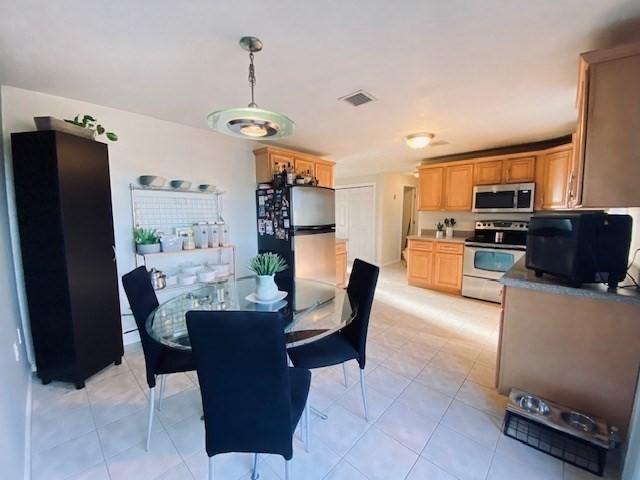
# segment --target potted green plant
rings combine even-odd
[[[257,275],[257,285],[255,294],[257,299],[263,301],[268,301],[274,299],[278,294],[278,288],[275,282],[275,274],[284,271],[287,267],[286,261],[277,254],[269,252],[256,255],[250,260],[248,268]]]
[[[453,237],[454,229],[455,223],[456,225],[456,220],[453,218],[445,218],[444,221],[446,237],[448,238],[452,238]]]
[[[436,224],[436,238],[439,239],[443,238],[444,236],[444,223],[440,221],[437,223]]]
[[[106,131],[105,127],[97,122],[97,121],[93,116],[89,115],[85,115],[80,119],[80,115],[76,115],[73,119],[65,119],[64,121],[70,124],[94,131],[93,137],[102,135],[104,134],[108,140],[114,142],[118,141],[118,137],[117,134],[111,131]]]
[[[134,229],[134,240],[136,245],[137,251],[140,255],[143,255],[155,253],[159,253],[161,250],[160,237],[157,231],[153,229],[146,229],[138,227]]]

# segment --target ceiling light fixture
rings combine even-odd
[[[294,129],[295,123],[285,115],[275,112],[258,108],[254,98],[254,89],[256,81],[254,62],[254,53],[261,51],[263,47],[262,41],[255,37],[242,37],[239,42],[240,46],[249,53],[249,80],[251,92],[251,101],[248,106],[221,110],[210,113],[207,118],[209,127],[218,132],[229,135],[248,139],[261,140],[280,138],[291,135]]]
[[[406,136],[405,139],[406,143],[410,148],[417,149],[423,148],[429,145],[434,136],[434,134],[422,132],[423,133],[416,133]]]

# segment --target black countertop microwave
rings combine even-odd
[[[560,277],[573,286],[578,287],[583,283],[607,283],[610,289],[615,288],[626,276],[632,229],[632,218],[628,215],[613,215],[602,212],[571,212],[566,213],[534,215],[530,220],[527,235],[526,267],[535,271],[536,276],[541,276],[546,273]]]

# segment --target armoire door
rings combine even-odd
[[[69,288],[78,360],[83,375],[88,376],[103,368],[109,359],[117,360],[122,354],[122,338],[118,291],[109,168],[108,149],[106,144],[63,134],[56,134],[59,185]]]

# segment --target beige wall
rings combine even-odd
[[[20,315],[10,235],[4,170],[0,167],[0,303],[2,310],[0,317],[0,382],[3,392],[0,398],[0,430],[4,438],[0,452],[0,477],[8,479],[17,479],[28,478],[28,457],[26,448],[29,438],[28,412],[30,408],[29,388],[30,382],[29,367],[24,346],[18,343],[18,330],[21,329]],[[14,348],[18,349],[19,359],[14,358]],[[4,105],[0,98],[0,112]],[[0,162],[4,156],[0,148]],[[0,137],[0,146],[4,143]],[[0,114],[0,131],[2,123]]]
[[[155,174],[171,179],[186,179],[198,183],[215,184],[225,191],[224,202],[224,217],[229,225],[231,242],[237,245],[238,274],[246,273],[248,261],[257,251],[255,204],[255,165],[252,150],[256,144],[216,133],[206,129],[206,119],[202,118],[203,128],[199,129],[156,119],[150,117],[66,98],[11,87],[1,86],[5,164],[10,217],[12,224],[13,247],[17,266],[16,272],[23,315],[24,329],[28,331],[27,311],[22,284],[21,262],[16,232],[17,228],[13,198],[10,140],[10,133],[35,130],[33,117],[49,115],[61,118],[70,118],[79,113],[94,115],[110,129],[118,133],[120,141],[109,144],[109,160],[118,274],[121,276],[135,267],[135,257],[133,243],[131,202],[129,185],[141,174]],[[135,324],[130,316],[123,316],[123,331],[135,329]],[[122,312],[129,309],[125,295],[121,292]]]
[[[376,189],[376,218],[375,241],[376,261],[381,265],[386,265],[400,261],[402,222],[402,207],[404,186],[417,186],[417,179],[411,175],[388,173],[350,177],[336,177],[336,187],[364,184],[374,184]]]

